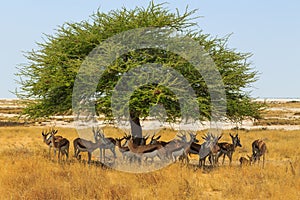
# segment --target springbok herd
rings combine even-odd
[[[223,156],[222,164],[223,164],[226,156],[229,158],[229,165],[231,165],[233,153],[237,147],[242,147],[238,134],[235,135],[229,134],[233,143],[219,142],[222,135],[218,136],[208,133],[202,137],[205,141],[201,144],[199,144],[195,134],[191,133],[185,134],[181,133],[177,134],[177,138],[170,141],[164,141],[160,140],[160,136],[153,135],[149,143],[147,143],[149,136],[141,137],[141,138],[126,134],[121,138],[106,137],[101,129],[92,127],[92,130],[95,142],[81,138],[77,138],[73,140],[74,156],[77,159],[81,159],[80,152],[87,152],[88,156],[88,164],[91,164],[92,154],[96,149],[100,149],[100,163],[106,163],[106,157],[114,162],[117,157],[115,149],[117,147],[122,156],[123,161],[131,163],[135,162],[139,164],[153,162],[156,157],[161,162],[175,161],[179,160],[183,162],[189,163],[189,155],[194,154],[199,156],[199,167],[204,167],[207,156],[211,167],[217,166],[219,158]],[[54,152],[55,157],[58,150],[58,161],[60,162],[64,155],[66,160],[69,158],[69,152],[70,144],[69,140],[61,136],[55,134],[59,131],[52,129],[42,132],[43,140],[49,147],[49,157],[51,154],[51,149],[53,146]],[[250,165],[260,160],[261,155],[263,159],[263,166],[264,168],[265,154],[267,149],[266,144],[263,140],[258,139],[252,142],[252,156],[247,155],[248,158],[242,156],[239,160],[241,166],[246,165]],[[106,149],[110,151],[112,155],[108,157],[105,154]]]

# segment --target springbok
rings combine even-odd
[[[151,159],[151,161],[149,162],[153,163],[155,157],[157,157],[161,160],[162,160],[162,156],[159,150],[153,150],[155,151],[145,152],[142,154],[141,155],[141,159],[146,162],[147,162],[148,159]]]
[[[59,131],[57,130],[53,130],[50,132],[51,136],[51,141],[54,148],[54,151],[58,150],[58,161],[60,161],[61,157],[60,158],[60,154],[65,155],[66,155],[66,160],[68,159],[69,155],[69,145],[70,143],[68,139],[64,138],[60,138],[56,139],[54,135]]]
[[[222,156],[223,154],[223,159],[222,164],[224,164],[225,157],[226,155],[229,159],[229,165],[231,165],[233,153],[235,152],[235,148],[239,146],[239,147],[243,147],[242,146],[240,142],[240,139],[237,133],[235,136],[234,136],[230,134],[230,136],[232,140],[232,144],[226,142],[218,143],[218,145],[220,148],[220,149],[217,160],[218,162],[218,158]]]
[[[88,164],[90,164],[91,160],[92,152],[98,148],[99,148],[102,143],[100,142],[102,141],[96,141],[98,142],[94,143],[91,141],[80,138],[77,138],[73,140],[74,153],[74,157],[78,159],[79,157],[80,152],[87,152],[88,154]]]
[[[204,167],[206,158],[207,157],[209,156],[209,159],[212,166],[215,166],[217,158],[217,154],[219,150],[219,146],[217,145],[218,141],[222,136],[216,136],[210,133],[209,133],[202,137],[205,141],[200,145],[199,154],[199,165],[200,167]]]
[[[210,162],[211,166],[214,167],[218,164],[218,154],[220,150],[220,148],[218,144],[216,143],[215,143],[212,148],[210,153],[208,157]]]
[[[166,158],[170,158],[171,156],[172,161],[176,161],[178,156],[179,157],[182,156],[184,152],[184,148],[182,148],[182,142],[187,142],[187,140],[186,135],[182,134],[180,135],[176,135],[182,140],[174,139],[168,142],[159,140],[161,137],[160,135],[155,138],[153,137],[155,136],[154,134],[151,138],[150,144],[159,144],[166,148],[165,155]],[[189,153],[191,152],[191,148],[193,148],[194,144],[198,145],[195,141],[197,142],[197,139],[194,139],[194,140],[189,148]]]
[[[201,145],[196,142],[199,142],[196,138],[195,141],[192,142],[190,146],[188,154],[193,154],[198,155],[199,153],[199,151],[201,147]],[[186,141],[186,137],[182,135],[183,136],[177,136],[180,138],[184,141]],[[180,150],[179,152],[174,152],[172,153],[176,156],[178,154],[180,154]],[[167,144],[169,143],[168,141]]]
[[[101,142],[101,145],[99,146],[100,154],[100,162],[102,162],[102,159],[105,164],[106,155],[105,157],[105,150],[108,149],[112,152],[114,159],[116,158],[115,145],[116,147],[116,140],[114,138],[110,137],[105,137],[104,133],[98,127],[95,131],[94,126],[92,130],[94,134],[94,138],[96,142]],[[103,155],[103,160],[102,158]]]
[[[152,158],[153,158],[156,156],[158,156],[160,158],[161,158],[159,149],[160,150],[163,146],[159,144],[153,144],[143,145],[139,145],[135,144],[132,138],[132,137],[129,136],[128,145],[129,150],[135,154],[138,159],[138,162],[141,163],[141,158],[147,157],[148,156]],[[156,151],[157,149],[158,151]]]
[[[185,147],[184,149],[186,142],[187,144],[187,139],[186,135],[182,134],[180,135],[177,134],[177,138],[178,137],[182,140],[178,140],[176,139],[172,140],[165,146],[166,148],[167,157],[168,156],[172,155],[171,156],[172,161],[175,162],[177,161],[177,158],[180,159],[182,155],[182,159],[185,152]]]
[[[252,156],[247,155],[248,158],[244,157],[240,157],[239,162],[240,160],[240,166],[244,166],[251,165],[252,160],[253,162]]]
[[[105,164],[105,160],[106,158],[105,153],[106,149],[110,150],[111,151],[113,155],[113,159],[116,159],[116,154],[115,149],[116,143],[115,139],[110,137],[106,138],[107,137],[102,137],[102,143],[100,147],[103,151],[103,161]]]
[[[42,133],[43,141],[45,144],[49,146],[49,154],[48,152],[50,159],[51,157],[51,149],[53,145],[51,141],[52,141],[52,135],[50,133],[52,130],[48,131],[50,132],[45,133],[43,129]],[[55,137],[54,135],[55,139],[56,140],[60,139],[63,137],[61,136],[56,135]],[[56,150],[54,150],[54,157],[56,154]],[[48,137],[49,133],[51,135]]]
[[[164,158],[167,159],[172,159],[173,162],[175,157],[175,160],[178,156],[182,155],[183,151],[182,144],[183,146],[183,141],[176,139],[174,139],[169,142],[169,143],[162,147],[164,147]],[[161,145],[162,144],[158,143],[159,144]]]
[[[180,148],[177,150],[173,150],[175,151],[171,152],[172,160],[174,162],[176,162],[178,157],[180,160],[182,155],[183,157],[184,153],[184,148]]]
[[[122,155],[123,160],[129,161],[128,160],[131,162],[134,156],[134,154],[130,151],[128,146],[122,146],[121,143],[123,139],[126,139],[125,135],[124,137],[120,139],[121,138],[117,138],[115,139],[116,141],[116,146],[117,146],[119,150]]]
[[[159,140],[161,137],[161,135],[160,135],[155,138],[154,139],[155,133],[151,138],[151,140],[149,144],[161,144],[162,146],[166,146],[166,145],[170,143],[168,142]]]
[[[260,157],[263,156],[263,167],[264,169],[265,158],[265,154],[267,150],[267,148],[266,144],[263,140],[259,139],[258,139],[254,141],[253,140],[252,147],[252,151],[253,163],[255,163],[258,159],[258,165],[260,161]]]
[[[196,134],[189,133],[190,137],[190,141],[186,141],[183,145],[182,148],[183,146],[183,153],[184,154],[180,155],[179,159],[183,161],[186,160],[186,164],[190,163],[189,162],[189,158],[188,155],[190,151],[190,146],[191,148],[192,143],[196,143],[199,142],[196,138]],[[184,140],[186,140],[186,137],[184,137]]]
[[[186,160],[186,163],[189,163],[188,154],[190,150],[190,147],[193,142],[197,142],[196,135],[191,133],[189,133],[190,137],[190,141],[187,141],[187,139],[186,135],[181,133],[181,135],[176,134],[178,135],[176,136],[180,138],[181,139],[174,139],[168,142],[167,143],[164,147],[165,151],[165,157],[170,159],[171,158],[173,162],[177,160],[177,156],[178,157],[183,161]]]

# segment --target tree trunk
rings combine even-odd
[[[139,145],[142,138],[142,128],[140,123],[140,119],[136,114],[135,112],[130,112],[130,120],[131,130],[131,134],[133,138],[133,142],[138,145]]]

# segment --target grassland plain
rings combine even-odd
[[[50,159],[48,155],[48,148],[42,141],[41,131],[48,127],[0,127],[0,199],[300,199],[300,147],[300,131],[264,130],[238,131],[240,136],[243,147],[237,149],[233,156],[233,164],[229,168],[228,161],[213,170],[197,168],[197,157],[192,157],[192,164],[187,166],[179,163],[171,164],[160,170],[147,173],[129,173],[94,165],[89,166],[72,158],[67,162],[58,163],[54,158]],[[240,167],[238,162],[239,156],[251,155],[251,144],[253,140],[259,138],[264,138],[267,144],[266,164],[264,169],[260,166],[256,165]],[[67,128],[59,128],[59,133],[71,141],[78,136],[75,129]],[[163,140],[168,140],[174,137],[174,131],[166,129],[160,132]],[[106,135],[116,137],[120,136],[117,129],[112,127],[108,127],[104,129]],[[230,142],[229,131],[224,131],[224,135],[221,140]],[[197,134],[201,142],[200,136],[206,132],[202,131]],[[72,144],[69,153],[73,155]],[[86,159],[85,154],[82,159]]]

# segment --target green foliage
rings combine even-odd
[[[250,96],[243,90],[256,81],[257,73],[252,68],[248,60],[252,55],[248,53],[241,53],[227,47],[228,37],[222,38],[213,38],[208,34],[204,34],[200,31],[191,31],[195,26],[192,16],[195,12],[186,10],[183,14],[178,13],[172,13],[160,4],[150,3],[146,9],[138,7],[132,10],[124,8],[106,13],[98,11],[92,15],[89,21],[82,21],[78,23],[66,23],[58,28],[55,35],[46,35],[44,42],[38,43],[39,49],[27,53],[28,64],[21,66],[17,74],[20,78],[19,82],[21,90],[16,93],[19,98],[26,99],[35,99],[25,108],[25,113],[34,118],[58,114],[66,114],[71,112],[72,104],[72,95],[75,78],[84,59],[95,47],[108,38],[118,33],[136,28],[149,27],[168,27],[187,33],[205,49],[213,59],[222,77],[225,87],[228,105],[227,112],[229,120],[240,121],[246,117],[258,118],[260,106],[251,101]],[[98,84],[97,91],[100,94],[96,102],[97,114],[103,114],[108,118],[112,118],[111,104],[110,99],[112,91],[122,74],[135,67],[147,63],[158,63],[172,67],[186,78],[196,93],[202,120],[209,119],[211,110],[210,97],[207,87],[203,78],[196,69],[181,57],[172,53],[161,50],[151,49],[142,49],[144,50],[133,51],[121,56],[107,68]],[[161,104],[165,107],[169,121],[174,121],[180,116],[178,111],[180,107],[174,93],[161,85],[144,85],[133,93],[129,103],[130,109],[135,111],[137,117],[145,117],[149,115],[150,107]]]

